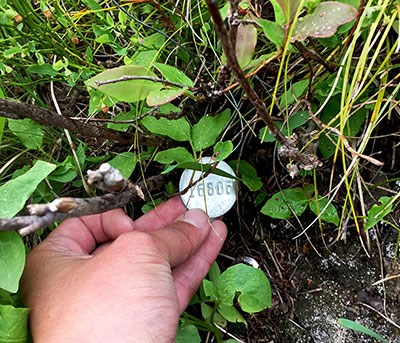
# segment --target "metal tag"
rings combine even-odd
[[[236,200],[236,180],[211,173],[203,179],[199,180],[204,174],[204,172],[185,169],[180,178],[179,189],[181,192],[186,189],[189,185],[193,184],[194,185],[185,193],[181,195],[182,201],[188,209],[194,209],[196,208],[204,210],[208,214],[210,218],[216,218],[223,215],[231,209]],[[235,176],[235,174],[231,167],[224,161],[216,162],[210,157],[203,157],[200,161],[200,163],[213,165],[217,163],[216,168]]]

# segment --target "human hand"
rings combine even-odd
[[[30,324],[34,342],[142,342],[174,342],[179,317],[187,306],[220,250],[226,235],[226,226],[221,220],[214,220],[211,225],[207,215],[201,210],[186,210],[180,199],[176,197],[159,206],[137,220],[133,221],[120,209],[101,214],[70,219],[61,224],[37,247],[29,254],[21,283],[22,295],[25,305],[31,308]]]

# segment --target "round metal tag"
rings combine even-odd
[[[185,193],[181,195],[182,201],[188,209],[194,209],[196,208],[204,210],[208,214],[210,218],[216,218],[223,215],[232,208],[236,200],[236,180],[211,173],[203,179],[198,181],[202,176],[204,172],[185,169],[181,176],[179,186],[179,190],[182,191],[192,184],[194,185]],[[203,157],[200,162],[203,164],[217,164],[216,168],[235,176],[234,172],[230,166],[224,161],[216,162],[210,157]]]

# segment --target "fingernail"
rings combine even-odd
[[[200,229],[201,228],[205,227],[208,223],[209,220],[207,216],[204,211],[198,209],[194,209],[186,212],[183,216],[182,222],[183,221],[190,224],[191,224]]]

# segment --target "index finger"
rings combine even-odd
[[[89,254],[100,244],[115,240],[118,236],[124,233],[135,230],[142,231],[151,231],[158,230],[168,225],[173,222],[187,210],[179,197],[175,197],[158,206],[133,222],[121,209],[99,214],[80,217],[67,220],[54,230],[45,241],[53,245],[59,250],[64,250],[81,254]]]

